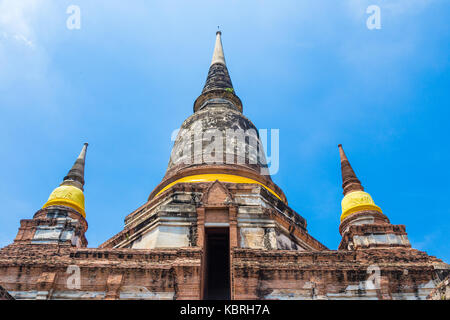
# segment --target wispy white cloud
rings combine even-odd
[[[0,3],[0,27],[2,31],[2,35],[4,39],[12,39],[22,43],[27,46],[32,47],[35,36],[32,24],[32,21],[39,9],[44,6],[44,2],[41,0],[24,0],[20,1],[12,0],[2,0]]]
[[[51,68],[51,55],[48,49],[48,35],[54,32],[44,27],[46,21],[54,20],[54,12],[55,4],[49,1],[39,0],[0,0],[0,66],[0,104],[1,108],[17,107],[24,104],[28,109],[36,105],[25,102],[27,97],[33,96],[33,101],[49,101],[54,94],[55,82],[59,81],[58,76]],[[49,102],[43,105],[50,106]],[[28,95],[22,95],[25,91]],[[62,17],[66,14],[62,12]],[[46,40],[45,44],[42,39]]]
[[[25,36],[26,35],[20,34],[11,34],[3,31],[0,38],[5,41],[15,40],[15,41],[31,48],[34,48],[34,43]]]
[[[6,81],[14,81],[16,77],[20,74],[21,68],[30,58],[34,61],[29,64],[34,66],[41,65],[45,62],[45,53],[41,50],[36,50],[36,36],[33,26],[33,21],[38,9],[42,4],[42,0],[27,0],[23,1],[7,0],[0,0],[0,30],[2,30],[0,37],[0,63],[2,66],[0,73],[0,79],[4,86]]]

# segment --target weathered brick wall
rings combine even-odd
[[[197,248],[164,249],[146,250],[120,249],[77,249],[66,246],[44,245],[11,245],[0,250],[0,281],[15,299],[198,299],[200,295],[200,273],[201,249]],[[74,288],[75,282],[71,281],[75,268],[79,268],[80,280],[78,288]]]
[[[45,245],[11,245],[0,250],[0,282],[15,299],[201,299],[201,265],[202,249],[198,247],[190,248],[142,250],[128,249],[78,249],[67,246]],[[285,250],[264,250],[235,248],[232,252],[232,298],[237,299],[425,299],[445,276],[449,274],[448,266],[437,259],[417,250],[407,248],[374,249],[351,251],[333,251],[327,250],[310,252]],[[80,288],[74,288],[70,278],[73,274],[72,266],[78,267],[80,274]]]
[[[448,274],[448,266],[441,261],[422,252],[412,249],[394,249],[374,249],[355,251],[322,251],[318,252],[274,251],[243,249],[235,249],[233,253],[233,291],[235,299],[425,299],[439,281],[437,270]]]

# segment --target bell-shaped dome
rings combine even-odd
[[[86,217],[85,208],[85,200],[83,192],[78,188],[73,186],[63,185],[53,190],[43,208],[55,205],[66,206],[74,209],[81,214],[84,218]]]
[[[354,213],[365,211],[376,211],[382,213],[382,210],[377,206],[375,204],[371,196],[367,192],[361,191],[353,191],[346,194],[342,200],[341,205],[342,209],[341,222],[347,217]]]
[[[195,113],[184,121],[175,140],[166,174],[167,177],[184,168],[212,165],[221,165],[252,170],[256,174],[267,175],[269,180],[267,162],[257,129],[250,120],[232,106],[231,102],[223,101],[214,101]]]
[[[227,165],[254,171],[257,174],[268,175],[267,165],[257,129],[250,120],[242,114],[242,103],[235,93],[232,84],[225,61],[221,38],[221,34],[219,30],[216,34],[216,41],[213,56],[204,88],[194,104],[194,114],[185,120],[179,131],[174,144],[165,178],[169,177],[183,168],[213,165]]]

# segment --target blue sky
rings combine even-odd
[[[342,143],[352,165],[365,188],[394,224],[405,224],[413,247],[450,262],[449,150],[450,84],[450,29],[448,25],[450,6],[447,0],[291,1],[92,1],[0,0],[0,204],[0,247],[9,244],[16,235],[20,219],[32,218],[71,167],[84,142],[88,142],[85,191],[89,247],[96,247],[122,229],[124,217],[142,204],[164,175],[172,144],[169,136],[192,112],[193,103],[203,87],[211,58],[217,26],[222,28],[225,55],[235,90],[244,103],[244,112],[258,128],[280,129],[280,171],[272,178],[284,191],[292,208],[307,219],[309,233],[333,250],[341,242],[338,230],[342,195],[338,144]],[[66,29],[66,9],[73,3],[81,8],[81,30]],[[366,8],[373,3],[381,8],[381,30],[368,30]]]

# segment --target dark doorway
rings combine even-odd
[[[206,241],[205,245],[206,253],[206,268],[205,287],[204,298],[210,300],[218,300],[222,299],[226,300],[230,300],[230,270],[229,261],[230,257],[229,246],[229,228],[206,228]]]

